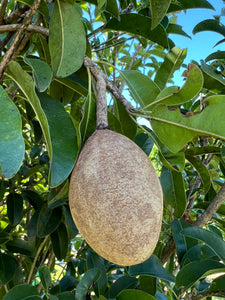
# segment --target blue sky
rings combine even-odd
[[[225,42],[215,47],[214,46],[217,42],[224,38],[223,36],[214,32],[207,31],[198,33],[193,36],[192,31],[196,24],[206,19],[213,19],[214,15],[221,15],[221,10],[225,5],[222,0],[208,0],[212,5],[216,10],[204,9],[189,9],[186,13],[182,12],[183,13],[178,14],[177,24],[181,25],[183,30],[193,38],[191,39],[177,35],[171,35],[172,39],[179,48],[188,48],[187,56],[184,62],[187,64],[194,60],[198,62],[202,59],[205,59],[209,54],[218,50],[225,50]],[[181,77],[183,70],[175,72],[174,80],[176,85],[182,85],[183,80]],[[221,18],[221,22],[225,25],[225,18],[223,15]]]

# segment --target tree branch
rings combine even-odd
[[[10,24],[15,20],[17,19],[30,8],[29,7],[28,5],[24,5],[15,10],[8,16],[4,19],[4,24]]]
[[[27,31],[40,33],[45,35],[49,35],[49,29],[41,26],[38,26],[34,24],[29,24],[26,29]],[[23,24],[10,24],[8,25],[4,25],[0,26],[0,33],[5,32],[11,32],[15,31],[20,30]]]
[[[1,1],[0,16],[0,24],[4,23],[3,22],[6,9],[8,2],[8,0],[3,0]]]

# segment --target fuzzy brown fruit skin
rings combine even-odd
[[[146,155],[136,144],[126,137],[122,135],[106,129],[95,131],[85,144],[79,156],[71,176],[69,195],[69,203],[72,215],[76,225],[82,236],[93,249],[100,255],[106,259],[116,264],[126,266],[138,264],[148,259],[153,252],[157,243],[161,227],[163,208],[163,199],[161,187],[156,173],[149,159]]]

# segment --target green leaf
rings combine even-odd
[[[211,274],[214,274],[220,272],[224,272],[225,270],[225,265],[215,260],[202,260],[197,262],[195,261],[190,263],[184,266],[178,273],[176,277],[176,286],[179,288],[183,287],[187,289],[194,285],[197,281]]]
[[[224,294],[225,280],[225,275],[223,275],[213,280],[210,286],[209,292],[220,291],[222,290]]]
[[[58,227],[60,223],[62,216],[62,209],[59,207],[57,207],[53,209],[50,208],[45,205],[40,212],[38,220],[38,227],[37,232],[38,236],[43,238],[44,237],[49,234],[50,234],[55,231]]]
[[[46,94],[39,94],[40,103],[43,110],[47,118],[50,133],[52,150],[53,151],[52,155],[50,175],[50,183],[52,187],[58,186],[60,184],[68,177],[72,170],[78,154],[78,149],[76,133],[72,120],[69,115],[65,110],[63,106],[60,102],[56,101]]]
[[[57,229],[51,235],[51,239],[53,247],[53,250],[55,255],[59,261],[65,258],[67,253],[68,247],[68,237],[66,228],[64,224],[62,222]]]
[[[208,136],[212,136],[221,139],[225,140],[225,125],[223,121],[224,120],[225,100],[225,96],[223,95],[210,96],[212,97],[207,98],[207,106],[202,112],[190,117],[186,117],[181,114],[179,110],[172,111],[167,109],[165,105],[157,105],[154,109],[152,113],[152,120],[151,124],[153,129],[159,138],[171,151],[176,153],[195,137],[199,135]]]
[[[7,197],[7,214],[10,222],[12,226],[16,226],[21,221],[23,214],[23,199],[21,195],[16,193],[10,193]]]
[[[13,253],[17,253],[31,257],[31,258],[34,257],[34,249],[30,244],[29,242],[21,239],[14,239],[8,242],[7,242],[6,246],[9,251]]]
[[[87,97],[88,93],[88,89],[86,85],[86,82],[83,82],[80,78],[76,78],[74,75],[72,75],[66,78],[55,78],[54,80],[57,82],[61,83],[62,85],[67,87],[81,95],[81,96],[86,97]]]
[[[179,172],[173,171],[163,167],[162,170],[161,175],[161,179],[160,177],[163,193],[164,203],[166,208],[169,204],[174,210],[173,215],[177,218],[181,217],[183,214],[186,208],[187,203],[186,202],[186,195],[184,185],[183,177],[181,173]]]
[[[190,100],[194,97],[201,91],[203,84],[203,76],[201,71],[197,66],[193,64],[189,64],[188,69],[186,73],[187,78],[184,85],[183,84],[182,88],[177,90],[178,91],[168,95],[167,94],[162,98],[158,98],[150,105],[154,105],[157,103],[163,103],[167,105],[176,105],[184,103]],[[162,84],[162,82],[166,83],[166,80],[170,78],[171,73],[167,75],[167,71],[169,66],[165,63],[166,59],[163,64],[161,66],[165,65],[165,68],[163,67],[158,70],[155,80],[158,85]],[[169,71],[175,71],[173,70],[173,66],[171,63],[171,68],[169,68]],[[165,75],[168,77],[166,78],[165,79]]]
[[[116,18],[120,17],[119,16],[119,11],[118,7],[117,2],[116,0],[110,0],[105,1],[106,3],[105,11],[109,13]]]
[[[39,7],[38,8],[38,12],[40,13],[47,18],[49,17],[49,12],[48,7],[46,2],[42,1]],[[17,2],[20,2],[25,4],[29,6],[32,6],[34,1],[35,0],[20,0]]]
[[[172,2],[168,10],[168,12],[176,12],[182,10],[190,9],[195,8],[200,8],[213,9],[214,11],[214,8],[208,1],[204,0],[178,0],[180,1]]]
[[[199,23],[195,26],[193,30],[193,34],[195,34],[199,32],[206,31],[212,31],[220,34],[224,36],[225,36],[225,27],[219,20],[215,19],[208,19]]]
[[[132,34],[141,36],[150,40],[166,48],[168,47],[168,41],[166,32],[163,26],[160,24],[153,30],[151,30],[151,18],[138,14],[130,13],[126,13],[128,14],[121,14],[119,20],[114,18],[110,19],[109,21],[104,28],[104,30],[114,30],[123,31]]]
[[[191,38],[187,33],[182,30],[182,26],[181,26],[177,24],[169,23],[167,28],[166,30],[168,34],[176,34],[184,36],[191,39]]]
[[[37,88],[40,92],[42,92],[46,90],[49,86],[51,82],[53,74],[52,73],[51,69],[48,64],[43,61],[42,61],[39,59],[24,57],[24,62],[30,66],[32,68],[33,72],[34,81]]]
[[[154,277],[147,275],[142,275],[140,276],[139,277],[140,289],[143,291],[149,293],[147,294],[155,295],[156,293],[157,279]]]
[[[152,30],[158,26],[166,14],[171,2],[171,0],[151,0],[150,3],[151,10],[152,20],[151,28]]]
[[[225,261],[225,241],[215,233],[211,231],[206,230],[198,227],[191,227],[183,230],[182,233],[183,235],[191,237],[199,240],[203,242],[213,250],[218,257],[224,261]]]
[[[138,134],[135,138],[134,142],[145,152],[148,157],[150,153],[154,144],[153,140],[150,138],[148,134],[144,133],[139,133],[141,134]]]
[[[148,77],[142,74],[141,72],[133,70],[126,70],[121,73],[121,74],[130,90],[132,96],[136,103],[143,107],[147,106],[149,103],[153,102],[159,93],[160,91],[159,87]]]
[[[138,281],[135,277],[131,277],[131,276],[126,275],[119,278],[114,282],[112,284],[109,291],[110,298],[114,298],[122,291],[126,289],[133,288],[134,288],[138,285]]]
[[[8,293],[4,296],[3,300],[23,300],[28,298],[26,297],[37,296],[38,296],[38,292],[36,288],[33,286],[26,284],[20,284],[15,286],[11,289],[10,289]]]
[[[87,270],[87,271],[82,278],[77,286],[76,290],[75,299],[78,300],[82,300],[86,298],[86,295],[88,291],[90,286],[96,281],[97,281],[101,273],[101,272],[99,269],[95,268]]]
[[[74,300],[75,298],[75,293],[73,292],[62,292],[64,293],[57,294],[58,299],[61,300]]]
[[[129,275],[133,276],[134,275],[149,275],[158,278],[162,279],[162,280],[174,282],[175,281],[174,276],[170,273],[169,273],[167,269],[163,268],[162,264],[161,263],[157,257],[153,254],[149,259],[144,262],[140,264],[129,267]]]
[[[206,166],[197,158],[189,155],[185,155],[186,159],[192,164],[197,171],[201,178],[203,183],[203,187],[205,194],[208,192],[211,185],[211,178],[208,170]]]
[[[71,119],[64,109],[61,103],[53,99],[46,95],[41,95],[39,99],[35,91],[34,84],[31,77],[21,68],[19,64],[14,61],[9,63],[7,70],[7,75],[15,81],[27,98],[39,120],[46,142],[51,164],[50,176],[51,186],[57,186],[67,178],[73,168],[76,158],[78,149],[76,143],[76,132]],[[51,133],[53,136],[53,140],[51,140]],[[60,125],[64,123],[64,127]],[[64,151],[61,150],[63,146]],[[40,99],[42,102],[41,106]]]
[[[92,96],[88,96],[85,101],[84,107],[82,120],[81,120],[79,128],[82,140],[82,144],[83,143],[87,140],[88,137],[92,135],[92,134],[96,129],[96,103]]]
[[[54,7],[49,26],[49,45],[52,64],[53,73],[58,77],[66,77],[71,74],[75,72],[82,66],[85,53],[86,49],[86,39],[84,27],[82,22],[80,18],[80,15],[75,6],[68,3],[57,0]]]
[[[40,266],[38,270],[39,275],[41,280],[41,282],[43,286],[46,290],[50,287],[51,283],[51,274],[49,268],[45,265],[41,266]]]
[[[13,277],[15,273],[18,266],[18,264],[16,260],[13,256],[7,254],[1,253],[0,254],[0,279],[2,284],[4,285],[8,283]]]
[[[212,66],[208,65],[203,61],[201,59],[201,66],[204,77],[204,86],[205,88],[210,90],[215,93],[225,93],[225,80],[222,74],[216,70],[216,68]]]
[[[153,296],[143,291],[139,290],[129,289],[127,289],[123,291],[115,298],[118,300],[154,300],[157,299]]]
[[[0,86],[0,138],[1,143],[0,148],[0,176],[7,178],[11,178],[18,170],[23,160],[25,149],[24,142],[22,134],[22,123],[21,119],[20,114],[16,106],[7,95],[2,86]]]
[[[211,60],[218,59],[225,59],[225,51],[221,51],[219,50],[217,51],[213,53],[212,53],[206,57],[205,62],[207,62]]]

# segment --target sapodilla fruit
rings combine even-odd
[[[71,176],[69,192],[69,203],[72,215],[76,225],[80,233],[89,245],[100,255],[107,260],[116,264],[126,266],[138,264],[148,259],[153,252],[157,243],[161,227],[163,207],[163,198],[160,184],[156,173],[149,159],[146,155],[136,144],[126,137],[107,129],[102,130],[96,130],[86,142],[79,156]]]

